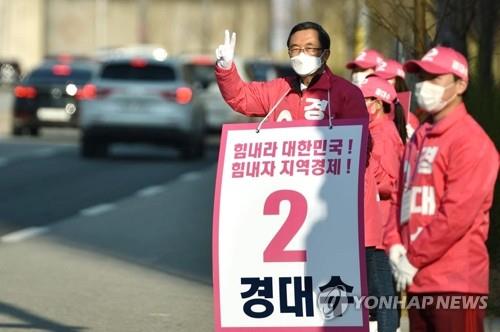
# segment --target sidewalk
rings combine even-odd
[[[181,178],[167,185],[165,191],[154,195],[135,195],[117,202],[117,208],[99,215],[90,216],[81,214],[51,226],[48,233],[16,243],[0,243],[0,331],[23,331],[78,332],[82,331],[137,332],[174,331],[178,332],[213,331],[213,299],[211,282],[211,213],[211,198],[201,194],[196,195],[198,186],[213,186],[213,169],[202,173],[207,177],[190,180]],[[190,191],[190,201],[184,200]]]

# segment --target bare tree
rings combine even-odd
[[[427,4],[425,0],[414,0],[414,15],[415,19],[413,28],[415,36],[414,38],[415,52],[414,51],[416,57],[422,57],[426,50],[426,36],[427,32],[426,23],[426,16]]]
[[[476,15],[477,0],[366,0],[370,11],[369,16],[372,21],[384,28],[402,43],[408,53],[415,57],[421,57],[430,46],[441,44],[453,47],[467,56],[467,37],[471,29],[471,25]]]
[[[431,9],[426,0],[365,0],[369,10],[368,17],[376,24],[388,31],[403,46],[405,53],[413,57],[419,57],[424,54],[430,41],[435,40],[431,36],[435,26],[434,24],[429,25],[427,22],[427,16]]]

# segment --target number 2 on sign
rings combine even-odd
[[[264,262],[303,262],[307,261],[307,254],[305,250],[285,250],[286,247],[299,230],[305,221],[307,213],[307,202],[305,197],[298,192],[291,190],[279,190],[270,194],[267,198],[264,205],[264,215],[279,215],[281,202],[287,200],[290,204],[290,211],[288,216],[282,226],[268,245],[263,254]]]

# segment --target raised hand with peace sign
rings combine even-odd
[[[226,69],[230,69],[234,58],[234,54],[236,39],[236,34],[234,31],[231,36],[229,30],[225,30],[225,39],[224,44],[219,45],[215,52],[218,66]]]

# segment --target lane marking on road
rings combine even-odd
[[[166,313],[150,313],[149,316],[156,317],[170,318],[173,315]]]
[[[161,193],[165,191],[165,187],[161,185],[155,185],[157,186],[152,186],[141,189],[140,190],[136,192],[136,196],[143,197],[148,197],[156,195]]]
[[[54,156],[58,151],[58,149],[51,147],[46,147],[33,151],[31,154],[32,156],[40,158],[44,158]]]
[[[116,207],[116,204],[109,204],[105,203],[107,204],[101,204],[87,208],[84,209],[80,211],[80,214],[84,216],[94,216],[102,214],[108,212],[112,210]]]
[[[179,180],[182,181],[194,181],[199,179],[202,178],[202,173],[200,172],[188,172],[190,173],[183,174],[180,178]]]
[[[10,233],[7,234],[1,237],[0,240],[3,243],[13,243],[22,241],[48,232],[49,231],[49,227],[29,227],[24,229]]]

